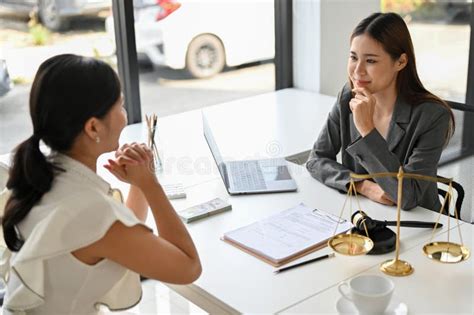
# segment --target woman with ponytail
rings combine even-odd
[[[374,13],[360,22],[354,30],[350,38],[350,49],[347,67],[349,80],[340,93],[324,127],[315,143],[306,166],[312,176],[323,183],[341,191],[347,191],[350,180],[350,172],[363,173],[398,172],[400,166],[407,172],[431,176],[436,176],[438,163],[443,149],[454,132],[454,116],[447,103],[426,90],[418,77],[413,46],[408,29],[403,19],[395,13]],[[403,197],[401,208],[406,210],[419,206],[438,211],[441,206],[438,196],[436,183],[406,178],[403,182]],[[393,205],[397,198],[397,178],[378,178],[373,181],[368,180],[356,181],[356,191],[374,201],[387,205]],[[337,162],[336,155],[341,152],[341,163]]]
[[[168,200],[151,168],[153,156],[151,151],[145,144],[131,143],[118,148],[119,135],[127,122],[119,80],[114,70],[105,63],[94,59],[69,54],[52,57],[40,66],[32,86],[30,97],[30,111],[33,127],[33,135],[18,146],[13,157],[7,184],[9,195],[2,220],[4,239],[12,254],[3,314],[97,314],[101,304],[113,310],[129,308],[138,303],[141,297],[139,275],[171,283],[182,284],[193,282],[201,273],[199,257],[190,236]],[[110,185],[96,174],[97,160],[100,155],[115,150],[115,159],[110,159],[104,167],[121,180],[131,185],[125,206],[114,199]],[[143,223],[147,215],[149,206],[153,214],[159,236]],[[44,143],[51,153],[45,156],[39,144]]]

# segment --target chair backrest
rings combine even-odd
[[[452,186],[454,191],[456,191],[456,196],[451,196],[456,199],[455,204],[455,208],[457,208],[453,211],[457,211],[457,217],[461,220],[461,214],[462,204],[464,199],[465,193],[463,188],[462,185],[454,181],[452,181]],[[444,200],[446,197],[448,188],[445,190],[441,188],[438,187],[438,193]],[[446,201],[443,211],[443,213],[447,214],[449,210],[449,206],[447,202]],[[456,213],[449,213],[450,217],[455,217]],[[442,178],[444,179],[446,178],[438,175],[438,178]]]
[[[473,155],[474,151],[474,137],[472,137],[474,129],[474,104],[468,104],[449,101],[445,100],[451,108],[454,115],[456,128],[456,132],[450,140],[450,144],[443,151],[439,161],[438,166],[443,166],[459,160]]]

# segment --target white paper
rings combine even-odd
[[[337,223],[340,221],[336,234],[341,233],[350,229],[352,225],[345,220],[341,220],[336,216],[323,211],[310,208],[303,204],[297,206],[284,211],[247,226],[225,233],[224,238],[230,240],[250,249],[271,260],[277,262],[283,260],[312,246],[325,242],[333,236]]]

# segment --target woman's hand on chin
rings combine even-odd
[[[356,127],[363,138],[372,131],[375,127],[373,120],[374,113],[376,100],[372,94],[365,88],[355,88],[352,90],[356,95],[350,100],[349,105],[351,110],[353,114],[353,119]]]

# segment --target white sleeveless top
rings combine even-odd
[[[131,210],[112,198],[110,185],[83,164],[64,155],[58,154],[52,160],[65,171],[57,173],[51,189],[40,201],[17,227],[25,242],[20,251],[13,254],[10,260],[10,268],[4,305],[4,314],[97,314],[99,305],[105,305],[114,311],[132,307],[140,301],[142,292],[138,274],[132,272],[112,261],[105,259],[94,265],[88,265],[75,258],[71,252],[95,242],[102,238],[114,222],[119,221],[128,226],[142,224]]]

